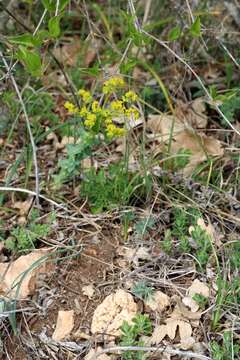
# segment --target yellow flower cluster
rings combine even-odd
[[[68,101],[66,102],[65,102],[64,106],[66,110],[69,110],[67,111],[71,114],[77,113],[78,110],[76,106],[70,102]]]
[[[104,82],[102,91],[103,91],[104,94],[111,94],[115,92],[117,90],[121,88],[124,88],[125,84],[124,80],[121,77],[117,76],[112,78]]]
[[[124,135],[125,135],[126,131],[124,128],[120,128],[115,125],[112,123],[111,123],[107,125],[106,130],[107,135],[109,138],[116,137],[120,137]]]
[[[108,138],[120,137],[126,134],[126,129],[118,126],[114,123],[114,118],[119,117],[123,117],[129,119],[139,119],[139,111],[134,107],[130,105],[138,100],[137,94],[131,90],[124,93],[121,98],[117,98],[115,92],[124,90],[125,82],[121,77],[117,76],[104,82],[102,88],[103,96],[100,101],[94,100],[90,92],[84,89],[80,89],[77,94],[81,97],[82,106],[79,110],[75,105],[68,101],[64,105],[70,114],[79,114],[83,120],[86,127],[97,133],[101,130]],[[111,98],[115,96],[115,100]]]
[[[78,95],[82,98],[83,103],[85,103],[86,104],[91,102],[92,101],[92,97],[89,91],[83,90],[85,89],[81,89],[78,91]]]
[[[126,92],[122,98],[124,102],[134,102],[138,100],[138,98],[137,94],[133,91],[129,91],[127,92]]]

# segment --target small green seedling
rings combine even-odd
[[[124,321],[120,329],[121,329],[122,335],[120,339],[120,346],[144,346],[144,342],[140,340],[140,337],[144,335],[146,336],[151,335],[152,331],[152,325],[148,315],[143,314],[139,314],[132,320],[132,324],[127,323],[129,322]],[[127,360],[142,360],[146,359],[146,355],[144,351],[136,351],[138,352],[131,351],[127,351],[122,354],[122,359]]]

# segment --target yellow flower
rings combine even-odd
[[[82,99],[84,103],[88,103],[92,101],[92,97],[89,91],[83,90],[85,89],[81,89],[78,91],[78,95],[81,96]]]
[[[110,117],[107,117],[107,119],[106,117],[104,121],[106,125],[112,124],[112,118]]]
[[[73,114],[77,112],[78,110],[76,106],[72,103],[68,101],[64,104],[65,109],[67,109],[70,114]]]
[[[108,109],[103,109],[101,112],[102,117],[104,118],[108,118],[111,114],[110,110]]]
[[[125,115],[130,119],[132,118],[136,120],[139,118],[139,111],[136,109],[132,107],[129,107],[131,108],[125,110]]]
[[[124,112],[125,108],[123,105],[123,102],[120,100],[115,100],[111,102],[110,105],[111,109],[118,112]]]
[[[120,128],[113,124],[109,124],[106,128],[106,132],[108,137],[110,138],[115,137],[120,137],[124,135],[125,135],[126,132],[124,128]]]
[[[129,91],[125,93],[123,97],[122,97],[124,102],[134,102],[138,100],[138,98],[137,94],[133,91]]]
[[[92,108],[93,113],[99,113],[103,110],[102,109],[99,105],[98,101],[93,101],[91,108]]]
[[[88,113],[88,111],[86,107],[87,106],[84,106],[80,109],[79,113],[81,117],[85,117]]]
[[[87,112],[86,118],[84,122],[84,125],[90,128],[91,128],[95,125],[96,121],[97,118],[95,114],[89,112],[88,114]]]
[[[108,79],[110,80],[105,81],[103,85],[103,89],[102,89],[104,94],[110,94],[114,92],[119,88],[123,88],[125,86],[125,82],[124,81],[121,77],[117,76],[115,77]]]

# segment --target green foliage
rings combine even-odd
[[[66,146],[67,153],[65,158],[59,160],[58,165],[58,170],[59,168],[58,174],[54,175],[54,186],[56,189],[60,188],[63,183],[68,180],[73,180],[74,176],[79,175],[81,166],[81,161],[85,158],[89,157],[92,152],[92,147],[95,145],[96,141],[91,135],[82,128],[80,130],[75,144],[70,144]]]
[[[191,26],[189,30],[190,34],[194,37],[199,37],[201,34],[201,21],[199,15],[195,20]]]
[[[40,76],[42,72],[41,59],[39,52],[36,50],[30,50],[23,46],[19,46],[18,50],[16,54],[17,59],[23,62],[27,69],[31,74],[32,76],[36,76],[36,77]]]
[[[207,298],[201,294],[196,293],[192,298],[197,302],[201,309],[204,309],[206,306],[208,302],[208,298]]]
[[[184,149],[179,149],[174,159],[173,167],[175,171],[182,169],[184,169],[187,164],[189,163],[190,159],[192,153],[191,150],[182,148]]]
[[[153,295],[153,291],[155,290],[151,287],[147,285],[146,281],[139,281],[134,285],[132,289],[132,293],[137,297],[143,300],[147,300],[151,298]]]
[[[132,221],[133,219],[134,221],[135,216],[133,212],[129,210],[129,211],[124,212],[121,218],[122,223],[123,225],[124,239],[127,239],[128,235],[128,231],[130,224]]]
[[[143,342],[138,339],[144,335],[146,336],[152,334],[152,325],[150,320],[148,316],[144,314],[137,314],[133,320],[133,324],[128,324],[125,320],[121,327],[122,335],[120,339],[120,346],[144,346]],[[146,359],[144,351],[139,351],[135,352],[131,351],[127,351],[123,353],[122,358],[125,360],[142,360]]]
[[[137,234],[141,236],[145,235],[149,230],[154,229],[155,224],[156,220],[151,216],[144,218],[140,220],[135,224],[134,228]]]
[[[233,122],[236,120],[236,116],[239,115],[240,111],[240,105],[239,88],[237,91],[232,93],[229,95],[225,95],[223,99],[223,103],[220,107],[221,110],[229,121],[232,122]],[[220,118],[221,125],[226,127],[228,126],[225,121],[224,119]]]
[[[225,331],[223,335],[222,345],[217,341],[211,341],[210,344],[211,353],[213,360],[235,360],[239,359],[240,348],[240,344],[239,340],[238,342],[234,344],[233,341],[233,336],[232,332],[228,331]]]
[[[170,229],[168,229],[165,231],[164,238],[161,244],[162,244],[162,247],[164,251],[168,254],[170,254],[172,250],[173,246],[173,244],[172,233]]]
[[[14,228],[10,231],[10,236],[6,239],[5,243],[5,247],[9,250],[14,251],[24,251],[29,250],[35,248],[36,241],[45,237],[49,234],[51,228],[49,224],[43,224],[37,223],[37,216],[34,211],[32,216],[29,220],[29,222],[26,226],[22,227],[23,226],[18,226]]]
[[[191,249],[191,247],[190,242],[188,237],[183,235],[179,239],[179,244],[180,250],[184,253],[189,253]]]
[[[143,181],[144,179],[138,174],[130,174],[122,163],[118,163],[109,166],[108,170],[100,169],[98,172],[94,167],[84,173],[84,179],[81,185],[80,196],[87,197],[91,208],[92,212],[96,213],[107,210],[113,209],[113,208],[129,204],[131,199],[134,199],[135,195],[141,196],[145,196],[146,189]]]
[[[172,28],[169,33],[168,35],[168,39],[171,41],[174,41],[180,38],[182,32],[180,27],[179,26],[175,26],[177,27]]]
[[[48,24],[49,33],[51,37],[56,38],[60,36],[61,29],[60,31],[60,25],[61,15],[60,15],[52,17],[49,21]]]
[[[49,10],[47,11],[51,12],[55,11],[57,2],[55,1],[57,0],[42,0],[42,3],[46,10]],[[66,6],[69,2],[69,0],[59,0],[59,12],[63,11]]]
[[[196,257],[198,260],[201,267],[207,266],[206,265],[209,259],[209,257],[212,251],[212,246],[210,237],[204,229],[203,229],[198,225],[196,225],[192,231],[191,236],[194,242],[196,243],[197,247],[196,253]]]

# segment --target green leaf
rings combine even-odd
[[[59,9],[61,11],[63,11],[66,6],[69,2],[69,0],[60,0]]]
[[[199,15],[195,20],[191,26],[189,30],[192,36],[195,37],[199,37],[201,34],[201,21]]]
[[[172,29],[170,31],[168,35],[168,39],[171,41],[177,40],[181,35],[181,28],[178,26],[177,26]]]
[[[17,52],[17,57],[19,60],[23,62],[27,69],[31,74],[32,75],[37,77],[41,75],[41,69],[42,71],[41,62],[41,58],[38,52],[34,51],[31,51],[26,48],[22,46],[20,46]]]
[[[61,15],[59,15],[51,18],[48,23],[49,32],[51,37],[55,38],[59,37],[60,33],[60,23]]]
[[[57,10],[56,9],[56,4],[57,4],[56,0],[42,0],[42,3],[46,10],[51,11]],[[60,0],[59,3],[59,12],[63,11],[66,6],[69,2],[69,0]]]
[[[55,7],[55,6],[52,0],[42,0],[42,3],[46,10],[50,11],[54,11]]]
[[[38,37],[34,37],[33,35],[29,33],[26,33],[24,34],[13,36],[8,37],[8,41],[13,44],[24,45],[24,46],[33,47],[39,46],[41,45],[41,41]]]

